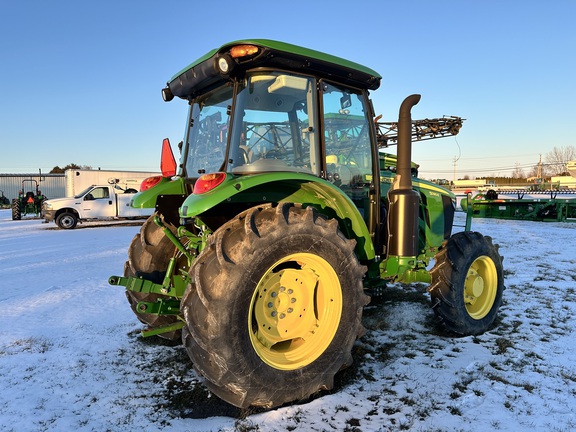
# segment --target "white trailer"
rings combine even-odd
[[[453,189],[458,188],[475,188],[495,186],[494,182],[490,182],[484,179],[480,179],[470,180],[463,179],[461,180],[454,180],[452,186]]]
[[[162,175],[158,172],[126,171],[94,170],[70,169],[66,169],[65,174],[66,182],[65,197],[71,197],[75,196],[88,187],[92,185],[106,185],[112,183],[116,184],[125,190],[139,191],[140,185],[145,178],[156,176]]]

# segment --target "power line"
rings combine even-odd
[[[459,171],[467,173],[483,173],[505,171],[513,171],[519,169],[526,169],[533,168],[539,164],[535,163],[533,164],[525,164],[523,165],[517,164],[513,166],[497,166],[486,168],[476,168],[478,169],[470,168],[471,169],[460,167]],[[445,174],[452,173],[452,170],[438,169],[419,169],[420,172],[425,173],[431,172],[438,173],[443,173]],[[551,163],[542,163],[541,166],[552,166],[557,164]]]

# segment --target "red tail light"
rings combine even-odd
[[[224,181],[226,177],[226,173],[213,173],[209,174],[204,174],[200,176],[194,185],[193,194],[202,194],[207,192],[215,188],[219,185]]]
[[[161,176],[156,176],[147,178],[141,183],[140,188],[140,192],[142,192],[148,189],[149,189],[157,184],[161,181],[163,177]]]

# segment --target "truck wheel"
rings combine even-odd
[[[155,213],[147,219],[133,239],[128,250],[128,260],[125,264],[124,271],[124,277],[136,276],[157,283],[162,283],[167,269],[170,258],[174,256],[176,249],[175,245],[165,236],[163,231],[154,221],[154,217],[159,214]],[[132,310],[140,321],[152,328],[175,323],[179,319],[175,316],[148,314],[138,312],[136,307],[139,301],[154,302],[163,296],[153,293],[143,293],[127,290],[126,295]],[[170,340],[181,340],[181,330],[171,332],[160,334],[162,338]],[[168,225],[175,233],[176,229]]]
[[[429,290],[434,311],[447,328],[454,333],[462,335],[475,335],[483,333],[490,328],[494,321],[501,303],[504,286],[502,258],[499,254],[497,245],[493,245],[491,238],[476,232],[460,232],[452,236],[449,240],[445,241],[436,256],[436,263],[431,272],[431,284]]]
[[[56,224],[62,229],[72,229],[76,227],[78,220],[77,216],[74,213],[70,212],[64,212],[66,213],[61,213],[56,219]]]
[[[21,213],[20,204],[19,200],[15,199],[12,202],[12,220],[21,220]]]
[[[208,388],[219,397],[238,407],[259,406],[269,408],[293,401],[305,399],[320,390],[333,388],[334,374],[352,363],[351,351],[355,340],[364,334],[361,318],[363,308],[370,300],[363,292],[362,277],[366,268],[360,265],[354,253],[355,241],[346,239],[340,231],[336,220],[327,220],[313,209],[285,203],[275,208],[270,205],[252,208],[223,225],[210,237],[209,244],[194,262],[190,271],[192,281],[180,304],[187,324],[183,329],[183,342],[197,371],[206,378]]]

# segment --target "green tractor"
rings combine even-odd
[[[327,54],[272,40],[247,40],[226,44],[203,56],[174,76],[162,91],[165,102],[179,96],[190,105],[178,167],[167,139],[163,144],[161,167],[164,177],[147,179],[133,201],[135,207],[156,207],[156,213],[146,221],[130,245],[123,277],[111,276],[109,283],[124,287],[134,314],[148,327],[142,333],[182,341],[195,367],[213,393],[236,407],[274,407],[311,396],[320,390],[333,388],[334,374],[352,363],[352,345],[365,332],[361,319],[371,291],[390,282],[429,284],[432,309],[448,330],[459,335],[483,334],[494,323],[504,290],[502,259],[491,238],[469,230],[469,217],[465,230],[452,235],[456,196],[438,185],[417,178],[417,166],[411,163],[411,110],[421,97],[412,94],[399,107],[397,156],[380,152],[381,143],[388,140],[378,132],[369,92],[378,88],[382,77],[367,67]]]
[[[36,217],[40,217],[42,206],[42,204],[46,198],[41,192],[37,181],[35,180],[28,179],[22,181],[22,186],[18,198],[12,199],[12,220],[21,220],[22,216],[33,215]],[[33,185],[26,191],[25,184],[27,183],[31,183]]]
[[[5,209],[7,209],[11,207],[10,200],[4,195],[4,191],[2,190],[0,190],[0,208]]]

